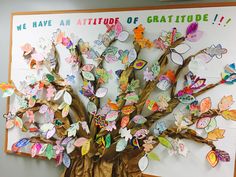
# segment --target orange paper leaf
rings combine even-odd
[[[221,115],[226,119],[228,119],[236,121],[236,110],[225,110],[227,111],[223,111]]]
[[[218,141],[216,140],[224,138],[224,133],[225,131],[226,130],[217,128],[213,130],[214,131],[209,132],[207,136],[207,140],[214,141]]]
[[[234,103],[232,95],[228,96],[225,96],[223,97],[218,105],[218,108],[221,110],[219,111],[228,110],[233,103]]]
[[[212,103],[211,105],[211,100],[208,96],[207,98],[204,98],[200,103],[200,111],[201,113],[205,113],[205,112],[209,111],[209,108],[210,110]]]

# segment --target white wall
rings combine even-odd
[[[12,12],[27,11],[60,10],[84,9],[107,8],[130,7],[156,6],[167,4],[176,4],[176,2],[171,2],[161,3],[157,0],[91,0],[0,0],[0,82],[7,81],[8,73],[8,59],[9,57],[8,52],[9,48],[10,24],[10,15]],[[0,177],[56,177],[60,176],[62,169],[55,167],[55,164],[52,160],[51,162],[40,160],[32,159],[10,155],[8,155],[3,152],[4,146],[4,136],[5,132],[4,125],[5,124],[4,119],[0,118]],[[6,107],[6,100],[0,98],[0,116],[5,113]],[[199,2],[201,1],[182,1],[181,3],[188,3]],[[202,1],[203,2],[217,2],[212,0]]]

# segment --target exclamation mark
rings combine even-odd
[[[222,16],[219,23],[217,24],[220,25],[224,18],[224,16]]]
[[[218,16],[218,14],[216,14],[214,20],[212,24],[214,24]]]
[[[225,27],[231,20],[231,18],[229,18],[224,26]]]

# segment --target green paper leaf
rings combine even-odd
[[[147,154],[149,159],[153,160],[160,161],[160,160],[159,156],[155,153],[154,152],[150,152]]]
[[[139,80],[135,80],[133,79],[129,85],[128,84],[127,91],[131,92],[135,91],[135,89],[139,88],[140,84],[140,81]]]
[[[152,66],[151,70],[153,73],[153,74],[155,77],[159,74],[160,70],[160,66],[156,63]]]
[[[169,140],[163,137],[158,137],[158,139],[160,143],[161,144],[165,147],[169,149],[173,148],[172,147],[172,145]]]
[[[84,71],[82,71],[82,74],[85,79],[89,81],[94,81],[95,79],[94,75],[90,72]]]
[[[46,77],[50,83],[54,81],[55,80],[54,76],[50,74],[46,74]]]
[[[107,136],[106,134],[105,141],[105,147],[108,148],[110,147],[111,143],[111,135],[109,133]]]
[[[48,144],[46,149],[45,152],[46,157],[50,160],[50,158],[51,160],[54,155],[53,146],[50,144]]]

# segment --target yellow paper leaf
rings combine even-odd
[[[90,140],[86,141],[82,146],[81,151],[82,156],[86,155],[89,151],[90,149]]]
[[[224,133],[225,131],[226,130],[217,128],[212,131],[208,133],[207,140],[213,141],[217,141],[216,140],[224,138]]]
[[[236,121],[236,110],[225,110],[227,111],[223,111],[221,115],[226,119],[228,119]]]
[[[216,152],[212,150],[207,154],[206,158],[211,166],[214,167],[218,164],[219,160],[217,157],[216,153],[214,153]]]

